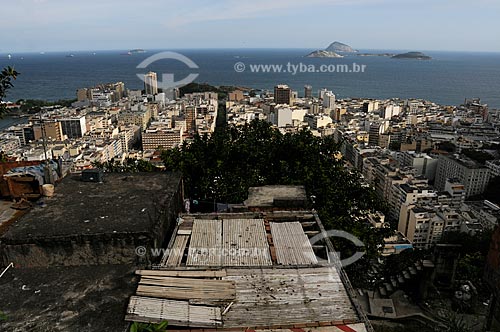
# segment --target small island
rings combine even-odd
[[[392,56],[393,59],[406,59],[425,60],[429,60],[433,59],[429,56],[421,52],[409,52],[405,53],[399,54]]]
[[[345,56],[338,54],[341,53],[352,53],[359,52],[348,45],[345,44],[337,41],[336,41],[332,43],[325,49],[323,50],[318,50],[314,51],[307,55],[305,56],[308,57],[331,58],[342,58]]]
[[[323,50],[316,50],[307,55],[306,57],[317,58],[343,58],[343,56],[335,52]]]
[[[392,57],[396,54],[390,53],[359,53],[358,56],[367,57]]]
[[[143,49],[133,49],[127,52],[130,54],[143,53],[147,52]]]

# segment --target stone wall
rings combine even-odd
[[[3,238],[0,244],[0,266],[6,266],[12,262],[17,267],[79,266],[86,265],[130,264],[142,266],[157,262],[162,257],[153,257],[151,249],[155,248],[159,249],[166,245],[175,226],[178,215],[182,208],[182,183],[180,177],[175,192],[167,194],[163,197],[154,198],[158,210],[149,215],[151,228],[142,232],[128,233],[115,233],[112,229],[106,230],[100,234],[91,234],[51,237],[38,237],[36,233],[21,239]],[[145,247],[144,253],[141,249],[137,247]]]

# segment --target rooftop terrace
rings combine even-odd
[[[270,331],[308,327],[312,330],[338,331],[348,327],[348,331],[367,331],[351,293],[346,288],[344,278],[335,265],[320,258],[326,251],[325,246],[312,244],[309,238],[321,232],[320,219],[309,211],[231,213],[214,215],[200,214],[183,215],[169,243],[168,249],[158,265],[152,270],[135,271],[141,278],[135,295],[131,297],[127,311],[126,320],[149,322],[169,321],[174,328],[195,330],[205,328],[240,330],[253,329]]]

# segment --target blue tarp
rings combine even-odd
[[[11,174],[16,173],[26,174],[34,176],[41,186],[46,183],[45,178],[44,172],[45,164],[42,163],[38,165],[21,167],[14,168],[8,171],[7,174]],[[59,179],[58,172],[57,174],[58,164],[54,161],[49,161],[52,169],[52,174],[54,181]]]

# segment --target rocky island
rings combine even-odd
[[[343,58],[343,56],[335,52],[323,50],[317,50],[308,54],[306,57],[310,57],[317,58],[315,57],[326,58]]]
[[[421,52],[409,52],[405,53],[399,54],[392,56],[393,59],[409,59],[424,60],[428,60],[432,59],[431,57]]]
[[[325,49],[325,51],[343,53],[354,53],[359,52],[350,46],[340,42],[336,41],[332,43]]]
[[[339,54],[340,53],[354,53],[358,51],[347,45],[337,41],[336,41],[332,43],[325,49],[323,50],[317,50],[307,55],[306,57],[310,57],[333,58],[341,58],[344,56]]]

